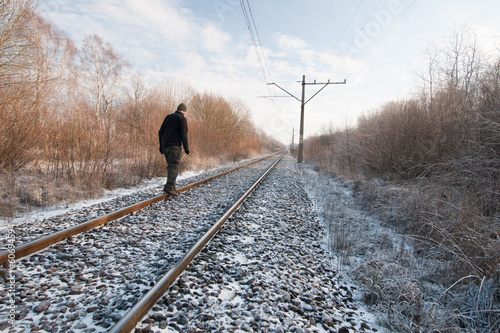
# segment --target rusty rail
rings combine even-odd
[[[18,259],[33,254],[59,242],[73,236],[87,231],[109,222],[120,218],[168,198],[170,195],[166,194],[162,194],[154,197],[105,215],[57,232],[23,244],[18,246],[14,249],[15,259]],[[235,168],[216,175],[188,185],[178,189],[177,192],[180,193],[201,185],[220,177],[268,158],[280,154],[277,152],[258,159]],[[0,265],[7,268],[9,263],[8,256],[10,252],[8,250],[0,252]]]
[[[180,275],[196,256],[224,224],[227,219],[235,212],[248,197],[273,169],[283,157],[286,153],[283,153],[263,174],[243,195],[205,234],[150,290],[116,323],[109,332],[112,333],[127,333],[132,331],[137,324],[148,312],[154,305],[165,293],[175,280]]]

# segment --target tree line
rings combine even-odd
[[[225,98],[215,93],[199,93],[194,88],[167,80],[154,86],[148,85],[140,74],[132,74],[132,65],[107,42],[97,35],[87,35],[79,49],[73,41],[37,12],[37,2],[26,0],[0,0],[0,180],[4,185],[1,207],[4,214],[14,206],[50,204],[74,196],[88,196],[105,188],[133,185],[146,178],[165,176],[165,161],[159,152],[158,131],[164,116],[174,111],[179,102],[185,102],[189,108],[188,118],[191,154],[183,159],[182,168],[186,170],[213,167],[225,161],[230,161],[253,156],[274,148],[278,143],[254,127],[248,108],[239,100]]]
[[[483,300],[481,289],[486,289],[486,280],[497,286],[489,291],[498,295],[500,254],[500,56],[481,51],[476,35],[468,29],[457,29],[440,46],[432,45],[425,51],[429,66],[418,75],[422,83],[413,97],[388,103],[368,115],[360,117],[356,126],[341,130],[333,129],[326,130],[320,135],[307,139],[304,145],[306,159],[316,164],[321,169],[341,177],[355,180],[355,195],[367,209],[378,214],[400,233],[413,241],[414,250],[419,256],[433,262],[439,261],[442,265],[434,268],[432,279],[447,286],[477,285],[475,300]],[[478,305],[473,309],[463,309],[471,304],[467,301],[458,306],[469,323],[480,317],[474,324],[478,329],[488,323],[498,328],[498,302],[489,302],[486,310]]]

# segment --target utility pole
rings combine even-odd
[[[294,150],[294,136],[296,131],[297,131],[299,130],[295,130],[294,126],[292,129],[292,132],[290,132],[286,130],[285,131],[290,134],[291,134],[292,138],[291,139],[291,143],[290,147],[292,154]]]
[[[299,140],[298,163],[302,163],[303,159],[303,143],[304,121],[304,113],[305,105],[321,91],[328,85],[333,84],[346,84],[346,80],[339,82],[330,82],[330,79],[326,82],[320,83],[316,83],[316,79],[313,83],[305,83],[305,75],[303,75],[302,81],[297,81],[302,83],[302,96],[301,100],[300,100],[292,94],[282,88],[278,85],[274,83],[268,83],[268,85],[274,85],[276,86],[288,94],[296,99],[301,102],[301,112],[300,125]],[[322,85],[324,86],[320,89],[311,97],[305,102],[305,85]]]
[[[305,84],[306,86],[305,79],[305,75],[303,75],[302,84],[302,89],[301,110],[300,123],[299,138],[299,142],[298,159],[298,163],[302,163],[303,159],[303,141],[304,123],[305,95]]]

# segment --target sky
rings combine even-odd
[[[480,47],[487,52],[500,54],[500,1],[494,0],[272,0],[41,0],[40,10],[43,16],[65,33],[80,47],[85,36],[97,34],[116,49],[149,84],[156,85],[169,81],[186,85],[201,93],[212,93],[231,100],[240,100],[249,109],[255,126],[284,143],[298,142],[302,91],[301,80],[305,77],[304,137],[321,134],[325,130],[354,126],[360,116],[370,114],[388,102],[411,97],[422,83],[416,72],[422,72],[428,62],[424,51],[432,44],[439,44],[459,28],[465,27],[476,34]]]

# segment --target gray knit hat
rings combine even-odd
[[[185,104],[183,103],[182,103],[177,107],[177,111],[187,111],[187,108]]]

